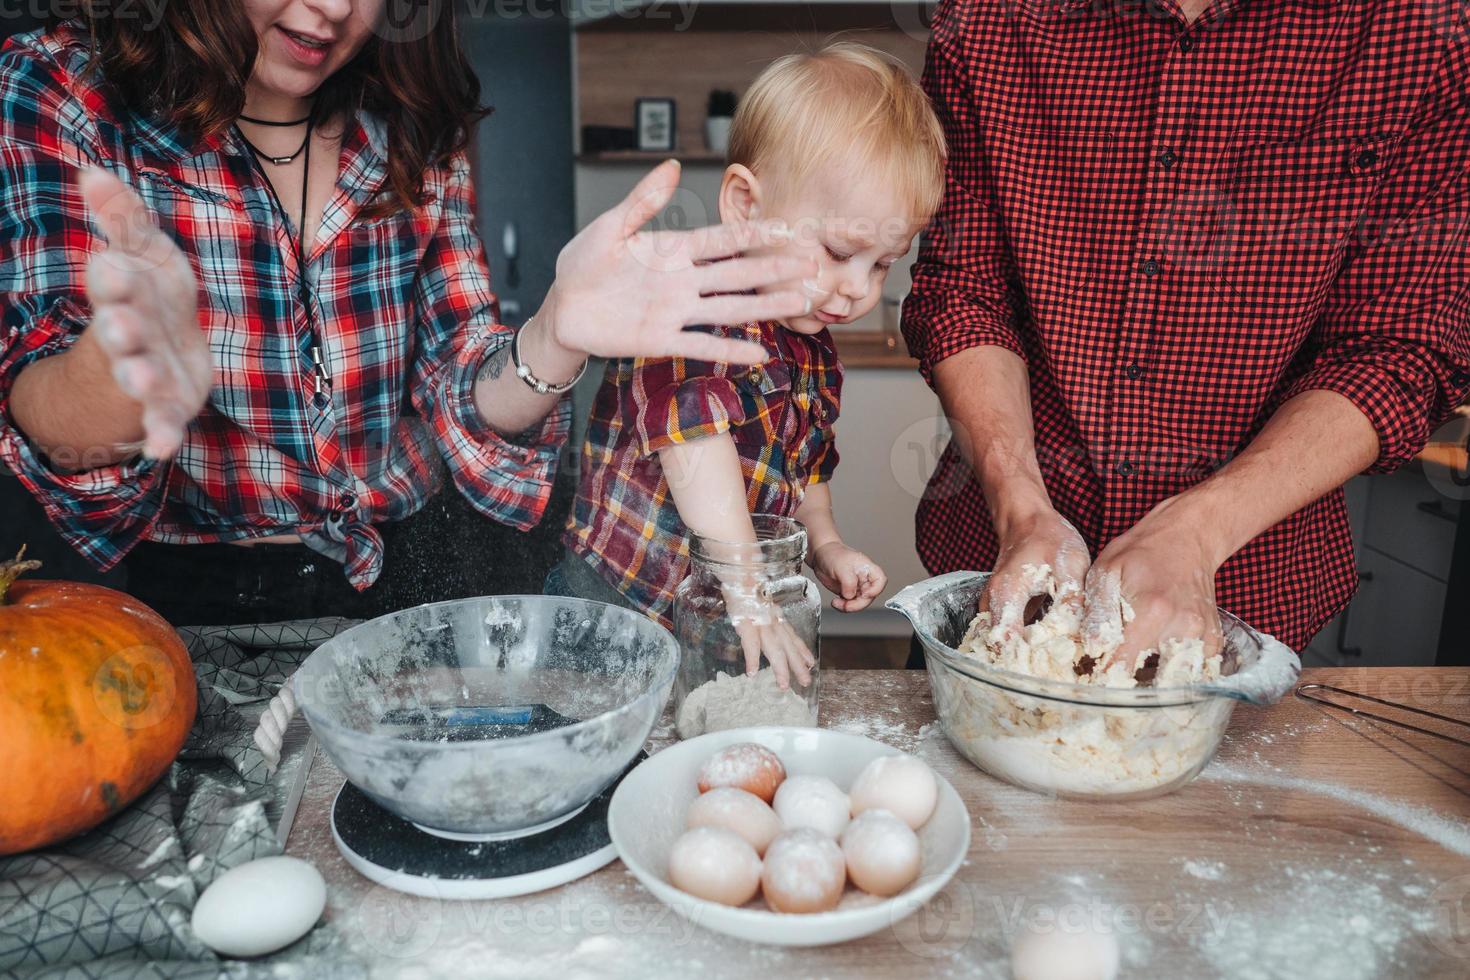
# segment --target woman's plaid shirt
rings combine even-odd
[[[82,74],[88,60],[86,36],[74,25],[11,39],[0,56],[0,458],[30,489],[65,538],[100,567],[111,567],[140,539],[189,544],[297,532],[316,548],[341,559],[353,584],[365,589],[381,569],[382,539],[373,524],[408,517],[439,488],[446,468],[460,490],[486,515],[521,529],[535,524],[544,509],[570,416],[566,402],[522,442],[503,439],[481,422],[471,397],[479,365],[513,336],[498,320],[486,259],[473,225],[476,204],[464,155],[427,173],[428,204],[388,217],[363,221],[357,215],[386,185],[385,145],[379,120],[364,113],[345,130],[339,178],[304,269],[313,316],[308,317],[286,223],[257,165],[235,133],[189,142],[175,127],[109,105],[105,85]],[[76,167],[89,163],[109,169],[133,187],[189,259],[199,283],[199,313],[216,365],[215,385],[176,458],[163,465],[135,462],[68,475],[28,444],[8,417],[8,397],[15,378],[27,364],[65,349],[87,326],[84,266],[103,243],[75,187]],[[331,386],[318,391],[312,348],[318,346]]]

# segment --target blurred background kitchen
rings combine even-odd
[[[463,40],[495,112],[480,125],[475,144],[481,225],[504,321],[517,326],[538,307],[552,278],[556,254],[577,229],[620,200],[653,163],[672,155],[684,164],[683,190],[658,221],[666,227],[694,227],[714,220],[729,116],[740,95],[765,63],[794,49],[819,47],[838,33],[890,52],[920,71],[932,4],[903,2],[631,2],[627,0],[460,0]],[[1390,476],[1359,477],[1348,485],[1362,587],[1347,612],[1320,633],[1302,655],[1306,665],[1470,664],[1470,506],[1470,409],[1463,409],[1411,466]],[[866,319],[836,329],[847,373],[839,432],[842,462],[835,477],[837,518],[848,539],[878,560],[890,576],[890,592],[926,576],[913,547],[913,509],[948,435],[936,399],[920,379],[897,331],[899,303],[908,289],[909,256],[888,278],[883,301]],[[431,504],[466,552],[509,556],[499,592],[531,590],[559,551],[557,540],[575,478],[580,426],[574,432],[555,501],[541,527],[526,536],[487,522],[447,493]],[[861,614],[824,616],[824,657],[830,666],[901,666],[908,655],[908,625],[879,602]],[[13,478],[0,475],[0,555],[28,540],[54,576],[95,577],[46,527],[43,515]],[[9,35],[35,27],[46,0],[0,6],[0,30]],[[601,377],[594,367],[576,394],[579,422]]]

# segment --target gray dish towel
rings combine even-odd
[[[240,707],[267,701],[316,646],[353,623],[336,618],[236,627],[196,627],[179,630],[194,662],[199,698],[198,717],[181,753],[163,778],[131,805],[92,831],[52,847],[0,859],[0,976],[91,978],[269,976],[272,968],[264,964],[222,961],[194,937],[189,920],[198,895],[219,875],[241,863],[282,852],[266,813],[274,790],[265,760],[253,743],[254,722]],[[343,978],[365,975],[366,970],[343,955],[325,923],[290,948],[288,956],[311,976]]]

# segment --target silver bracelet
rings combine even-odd
[[[563,394],[571,390],[583,377],[587,369],[587,361],[585,360],[573,378],[566,382],[558,384],[545,382],[534,375],[529,367],[522,361],[519,346],[520,337],[525,330],[530,327],[535,318],[527,320],[516,332],[511,345],[511,354],[516,376],[523,380],[537,395]]]

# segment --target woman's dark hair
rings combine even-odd
[[[373,33],[356,56],[328,79],[318,91],[313,113],[315,119],[350,118],[359,107],[376,112],[386,123],[388,186],[392,196],[367,211],[368,217],[423,204],[424,172],[467,147],[472,124],[490,111],[480,105],[480,87],[459,46],[454,0],[411,0],[412,22],[405,24],[386,23]],[[142,17],[119,17],[113,0],[59,0],[53,4],[52,23],[78,17],[90,31],[94,64],[127,106],[163,116],[194,137],[214,135],[229,126],[243,109],[246,85],[257,54],[257,36],[240,3],[227,0],[170,0],[160,25],[148,25]],[[400,0],[388,0],[389,12],[404,7]]]

